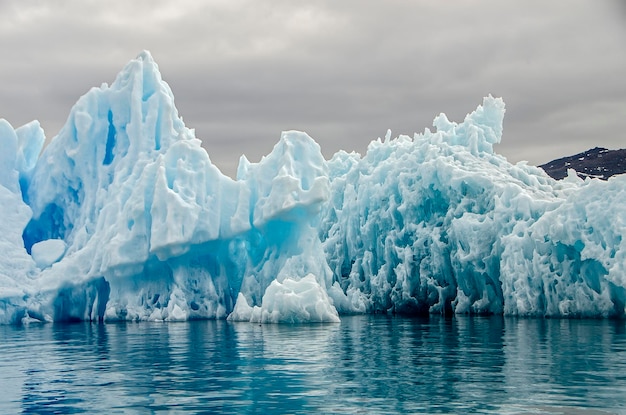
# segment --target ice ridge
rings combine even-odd
[[[0,142],[5,150],[0,159],[0,197],[3,220],[0,226],[0,244],[6,254],[0,261],[0,324],[39,321],[187,320],[197,318],[220,318],[259,322],[291,322],[338,321],[340,314],[373,312],[419,314],[489,313],[531,316],[624,316],[626,300],[625,251],[622,240],[626,225],[626,178],[620,175],[605,181],[579,179],[573,174],[558,183],[540,169],[523,163],[511,164],[492,148],[503,138],[504,101],[490,96],[460,123],[450,122],[443,113],[433,120],[434,131],[373,141],[364,155],[340,152],[325,161],[317,143],[302,131],[283,132],[273,151],[256,164],[242,156],[236,181],[222,174],[178,115],[172,93],[149,52],[143,52],[120,72],[113,83],[90,90],[76,102],[63,128],[41,152],[45,136],[37,121],[16,129],[0,119]]]

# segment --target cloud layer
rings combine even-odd
[[[535,164],[597,146],[616,148],[626,147],[621,124],[626,115],[626,8],[620,0],[597,2],[578,0],[503,2],[494,0],[434,1],[260,1],[250,0],[190,1],[29,1],[6,0],[0,4],[0,46],[3,57],[0,73],[0,115],[16,126],[38,118],[49,136],[57,134],[74,102],[91,87],[111,81],[122,66],[144,48],[150,50],[160,66],[164,78],[172,87],[180,114],[203,142],[215,164],[232,176],[242,152],[254,161],[270,151],[283,129],[305,130],[318,141],[327,157],[339,149],[364,152],[368,142],[384,134],[389,127],[394,134],[420,132],[442,111],[451,119],[459,121],[490,93],[504,98],[507,104],[504,137],[498,151],[514,162],[525,159]]]

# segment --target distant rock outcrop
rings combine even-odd
[[[605,148],[596,147],[582,153],[554,160],[545,164],[539,166],[549,175],[558,180],[562,179],[567,176],[567,169],[574,169],[581,178],[591,177],[606,180],[610,177],[616,175],[626,173],[626,149],[613,150],[609,150]]]

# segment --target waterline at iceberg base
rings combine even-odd
[[[373,141],[364,155],[342,152],[325,161],[317,143],[303,132],[285,131],[271,153],[255,164],[241,157],[236,181],[222,174],[177,113],[172,93],[147,51],[126,66],[111,85],[94,88],[77,101],[60,133],[42,150],[45,135],[36,120],[17,129],[0,119],[0,206],[2,218],[0,225],[0,323],[47,321],[181,320],[211,318],[259,322],[337,322],[342,314],[363,313],[450,314],[455,313],[569,317],[624,317],[626,300],[626,207],[626,175],[606,180],[580,179],[574,174],[556,182],[538,168],[524,163],[511,164],[492,149],[502,138],[504,101],[490,96],[461,123],[451,122],[442,114],[433,120],[434,131]]]

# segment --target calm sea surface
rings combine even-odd
[[[406,413],[583,414],[626,413],[626,321],[589,320],[557,320],[461,317],[417,319],[381,316],[343,317],[341,324],[287,325],[264,325],[218,321],[198,321],[186,323],[42,324],[22,327],[0,326],[0,414],[35,413],[213,413],[253,414],[286,413]]]

